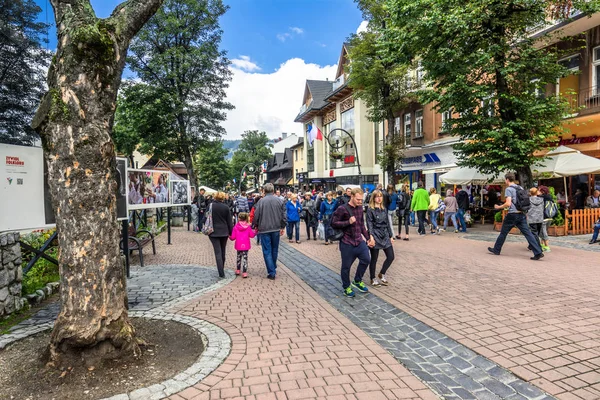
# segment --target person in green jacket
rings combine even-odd
[[[419,181],[417,190],[414,193],[411,203],[411,210],[417,212],[418,224],[419,222],[418,232],[421,236],[426,234],[424,221],[425,222],[427,211],[430,203],[429,194],[424,188],[423,182]]]

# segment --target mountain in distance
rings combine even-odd
[[[241,142],[241,140],[223,140],[223,148],[227,150],[228,150],[228,154],[226,157],[227,160],[231,160],[233,154],[238,148]]]

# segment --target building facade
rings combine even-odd
[[[349,184],[372,188],[378,183],[383,181],[383,173],[377,162],[374,135],[376,125],[368,121],[366,103],[353,97],[352,90],[347,84],[343,68],[347,61],[347,45],[343,45],[335,81],[325,81],[307,80],[301,109],[295,121],[303,124],[307,176],[309,188],[320,190],[334,190],[338,187]],[[316,140],[311,144],[306,133],[314,125],[323,133],[323,140]]]

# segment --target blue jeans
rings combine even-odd
[[[593,235],[591,241],[594,242],[596,241],[599,235],[600,231],[600,224],[595,224],[594,226],[594,230]]]
[[[436,211],[433,210],[429,211],[430,219],[430,221],[432,225],[432,230],[436,230],[438,228],[437,219],[439,212],[440,211]]]
[[[293,222],[287,222],[287,227],[286,225],[287,230],[287,234],[288,240],[292,240],[293,233],[295,228],[295,240],[299,242],[299,237],[300,221],[297,221]]]
[[[370,263],[371,259],[369,249],[366,242],[362,242],[357,246],[346,244],[340,241],[339,247],[341,254],[342,261],[341,274],[342,283],[344,290],[350,286],[350,272],[352,265],[357,258],[359,259],[359,265],[358,265],[354,280],[357,281],[361,281]]]
[[[280,237],[279,231],[274,231],[276,232],[261,233],[260,236],[262,251],[268,274],[269,275],[275,277],[276,273],[278,252]]]
[[[412,211],[410,213],[410,223],[413,227],[415,224],[415,213],[416,212]]]
[[[458,218],[459,226],[458,228],[460,231],[462,226],[462,232],[466,232],[467,230],[467,226],[464,217],[466,210],[464,209],[459,208],[456,214],[457,220]]]
[[[542,250],[538,239],[533,235],[527,222],[526,215],[522,213],[508,213],[505,218],[502,225],[501,231],[494,246],[495,253],[500,253],[506,237],[512,228],[516,226],[526,239],[529,245],[533,250],[534,255],[542,254]]]
[[[448,220],[451,219],[454,226],[455,230],[458,230],[457,226],[456,213],[457,212],[445,212],[444,217],[444,223],[443,227],[445,231],[446,230],[448,225]]]

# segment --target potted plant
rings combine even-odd
[[[338,151],[331,151],[330,154],[331,159],[340,160],[344,158],[344,154]]]
[[[557,214],[552,220],[551,224],[547,227],[548,235],[551,236],[566,236],[567,232],[565,220],[560,210]],[[549,187],[549,192],[554,202],[558,201],[557,200],[554,187]]]
[[[503,220],[501,211],[499,211],[494,214],[494,230],[496,231],[500,231],[502,226],[502,220]]]

